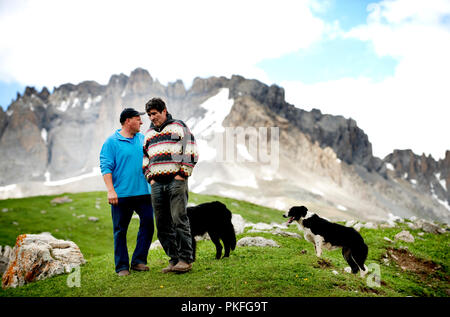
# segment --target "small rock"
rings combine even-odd
[[[286,223],[279,224],[279,223],[272,222],[270,225],[273,227],[271,228],[282,229],[286,229],[289,227],[286,224]]]
[[[417,224],[409,222],[407,224],[410,229],[415,230],[419,229],[420,228]]]
[[[265,223],[259,222],[261,223],[254,224],[253,227],[254,229],[259,230],[271,230],[273,227],[270,225]]]
[[[336,275],[340,274],[335,270],[334,270],[331,272],[335,275]]]
[[[424,234],[424,232],[419,232],[418,234],[419,236],[423,236]]]
[[[363,226],[367,229],[377,229],[377,225],[371,222],[368,222]]]
[[[296,233],[284,231],[278,228],[271,232],[272,234],[277,235],[288,237],[292,237],[300,239],[302,239],[302,236]]]
[[[2,211],[4,213],[8,212],[9,211],[8,208],[3,208]]]
[[[275,241],[261,237],[244,237],[237,242],[237,245],[242,247],[243,246],[248,246],[267,247],[265,246],[274,247],[280,247]]]
[[[41,214],[45,214],[48,212],[45,210],[41,210],[40,212]]]
[[[389,213],[389,220],[391,220],[395,222],[403,223],[404,221],[401,217],[393,215],[394,214]]]
[[[411,243],[415,241],[413,236],[412,235],[409,231],[403,230],[394,236],[395,241],[396,240],[400,240]]]
[[[20,224],[18,222],[14,221],[13,220],[12,224],[17,226]]]
[[[162,246],[159,240],[155,240],[155,241],[151,243],[150,250],[161,249],[162,249]]]
[[[345,224],[345,226],[349,227],[353,227],[357,222],[356,220],[348,220]]]
[[[90,221],[95,222],[99,221],[99,218],[95,217],[92,217],[92,216],[87,219]]]
[[[74,201],[67,196],[62,196],[64,197],[59,197],[55,198],[52,200],[51,201],[52,204],[59,204],[66,203]]]
[[[232,217],[232,221],[231,219],[236,234],[241,234],[244,232],[245,228],[245,224],[246,224],[244,219],[241,215],[232,213]]]
[[[393,241],[387,237],[384,237],[383,239],[388,242],[393,243]]]
[[[359,232],[362,227],[363,227],[365,226],[361,223],[357,223],[353,228],[357,231]]]

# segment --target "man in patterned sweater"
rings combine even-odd
[[[152,198],[152,203],[155,213],[158,238],[166,253],[170,258],[168,266],[162,270],[163,273],[174,272],[187,272],[191,270],[193,259],[193,251],[189,220],[187,216],[188,186],[188,179],[198,159],[197,148],[194,137],[183,121],[173,119],[167,109],[164,101],[159,98],[152,98],[146,104],[146,111],[152,123],[144,138],[144,148],[143,171],[147,181],[151,184]]]

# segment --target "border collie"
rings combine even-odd
[[[236,237],[234,227],[231,221],[232,215],[231,211],[222,203],[218,201],[214,201],[195,206],[187,207],[187,214],[189,219],[192,238],[193,255],[194,261],[196,257],[196,243],[195,236],[200,236],[208,233],[216,248],[216,259],[220,259],[222,255],[222,246],[219,240],[222,240],[225,250],[224,257],[229,257],[230,251],[235,249],[236,245]]]
[[[333,250],[338,248],[342,248],[342,254],[344,258],[350,266],[353,274],[357,274],[360,270],[363,277],[368,271],[364,263],[367,257],[368,252],[368,248],[362,237],[354,228],[346,227],[342,225],[330,222],[320,217],[316,214],[308,212],[308,209],[304,206],[294,206],[282,217],[289,218],[288,223],[289,224],[296,220],[299,225],[299,229],[304,230],[304,239],[314,244],[317,257],[321,257],[322,252],[322,248]]]

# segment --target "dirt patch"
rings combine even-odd
[[[331,262],[331,261],[321,258],[317,261],[317,263],[318,264],[314,265],[314,267],[319,268],[319,267],[323,269],[329,268],[333,266]]]
[[[374,288],[364,287],[359,287],[359,291],[363,293],[368,293],[380,295],[385,293],[382,290]]]
[[[404,271],[409,271],[417,273],[427,274],[431,274],[442,269],[441,266],[432,261],[417,258],[406,249],[401,249],[387,248],[387,255]]]

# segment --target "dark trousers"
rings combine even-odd
[[[140,221],[139,232],[138,230],[136,245],[131,262],[131,266],[139,264],[147,264],[147,258],[154,231],[153,208],[152,208],[150,195],[138,196],[119,198],[117,205],[111,205],[111,209],[113,225],[114,241],[114,250],[115,268],[116,272],[124,270],[129,270],[130,265],[127,244],[127,231],[134,211],[138,214]]]
[[[176,180],[174,179],[167,183],[156,182],[151,186],[152,194],[152,203],[155,213],[158,238],[165,252],[170,258],[169,263],[176,264],[180,259],[189,264],[193,262],[193,252],[190,225],[187,214],[188,188],[187,181]]]

